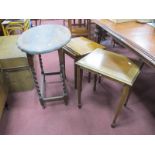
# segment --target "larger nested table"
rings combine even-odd
[[[93,22],[104,30],[108,32],[113,38],[127,47],[132,49],[132,51],[133,51],[140,56],[143,61],[149,65],[155,67],[155,28],[147,24],[141,23],[134,21],[127,22],[121,23],[115,23],[109,20],[103,19],[94,19]]]
[[[61,25],[52,24],[54,25],[49,24],[51,25],[42,25],[35,27],[32,28],[26,31],[18,38],[17,45],[21,50],[27,54],[28,61],[32,71],[35,84],[39,98],[41,104],[44,109],[45,107],[45,102],[52,101],[61,100],[63,99],[67,105],[67,94],[65,82],[64,71],[64,62],[62,54],[63,54],[61,47],[62,47],[69,42],[71,38],[71,34],[68,28],[65,27]],[[59,73],[62,79],[63,87],[63,94],[60,96],[45,97],[45,81],[46,83],[45,76],[48,75],[54,75]],[[44,72],[43,66],[43,62],[41,56],[41,54],[43,54],[51,52],[56,52],[54,51],[58,50],[60,69],[60,71],[56,72],[49,72],[51,73]],[[33,59],[34,55],[39,55],[39,62],[41,70],[42,79],[41,86],[41,90],[38,83],[36,73],[34,67],[34,63]]]

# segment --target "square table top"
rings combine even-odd
[[[98,48],[91,53],[76,62],[76,64],[82,67],[100,74],[104,76],[108,77],[112,79],[120,82],[132,86],[137,76],[139,75],[140,71],[138,66],[127,57],[113,52]]]

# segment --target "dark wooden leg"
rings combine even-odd
[[[65,62],[65,53],[63,49],[62,50],[62,54],[64,67],[64,76],[66,80],[66,70],[65,67],[66,69]]]
[[[65,62],[66,64],[65,59],[65,52],[63,52],[63,57],[64,69],[64,74],[66,80],[66,66]]]
[[[31,68],[32,73],[35,85],[39,98],[41,106],[44,108],[45,108],[45,105],[42,98],[40,90],[39,84],[37,80],[37,76],[34,68],[33,55],[31,55],[27,54],[28,61],[29,65]]]
[[[75,64],[76,62],[76,58],[74,61],[74,77],[75,89],[77,89],[77,65]]]
[[[61,48],[60,50],[59,48],[58,53],[59,57],[60,69],[60,73],[62,76],[63,85],[64,97],[64,101],[66,106],[68,104],[68,100],[67,89],[65,82],[65,76],[64,69],[65,71],[64,66],[64,54]]]
[[[62,69],[64,66],[63,53],[62,49],[59,49],[58,52],[59,60],[60,72],[62,72]],[[63,66],[63,67],[62,68],[62,66]],[[64,70],[63,71],[64,73]]]
[[[95,35],[96,37],[95,36],[95,41],[100,44],[102,36],[101,29],[98,25],[96,25],[95,32],[96,33]]]
[[[41,74],[44,74],[43,63],[42,58],[40,53],[39,55],[39,61],[41,70]]]
[[[98,82],[101,83],[101,76],[99,76]]]
[[[91,72],[88,72],[88,81],[90,84],[91,80]]]
[[[93,90],[96,91],[96,84],[97,78],[97,74],[95,74],[94,77],[94,85]]]
[[[81,95],[82,87],[81,89],[82,83],[82,78],[81,80],[82,74],[81,76],[82,72],[82,71],[78,65],[77,68],[77,85],[78,99],[78,108],[82,108],[81,99]]]
[[[81,85],[80,87],[81,89],[82,92],[82,86],[83,74],[83,70],[81,68],[81,75],[80,80],[81,78],[81,84],[80,82]]]
[[[122,93],[120,100],[120,101],[117,108],[116,107],[116,111],[112,122],[111,126],[113,129],[116,125],[116,122],[117,118],[121,111],[128,98],[130,87],[131,86],[125,85],[124,85]]]
[[[45,91],[46,93],[45,82],[46,84],[45,74],[44,70],[42,57],[40,53],[39,55],[39,60],[41,71],[41,77],[42,75],[41,80],[40,89],[42,98],[45,98],[46,94]]]

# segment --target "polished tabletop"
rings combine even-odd
[[[132,86],[136,78],[140,72],[139,67],[129,59],[125,56],[109,51],[99,48],[98,48],[95,50],[75,63],[76,64],[93,71],[100,74],[111,78],[120,82],[125,83]]]
[[[32,55],[36,54],[40,54],[52,52],[59,49],[69,42],[71,38],[71,34],[68,28],[64,26],[55,24],[49,24],[47,25],[42,25],[34,27],[22,33],[22,34],[18,39],[17,44],[18,48],[19,48],[24,52]]]
[[[76,38],[72,38],[71,40],[65,47],[69,48],[75,55],[79,56],[83,56],[91,52],[97,48],[105,48],[104,46],[93,41],[84,37],[74,37]]]
[[[148,60],[154,67],[155,65],[155,28],[145,23],[139,23],[135,21],[126,22],[120,23],[115,23],[109,20],[103,19],[93,20],[96,24],[100,26],[111,34],[119,40],[121,41],[130,47],[135,51],[141,56]]]

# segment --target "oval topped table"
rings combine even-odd
[[[52,101],[54,101],[64,99],[64,100],[67,105],[67,93],[65,83],[64,70],[64,66],[63,53],[61,48],[69,42],[71,38],[71,34],[68,28],[65,27],[61,25],[51,24],[49,25],[42,25],[34,27],[26,31],[18,38],[17,45],[19,49],[20,49],[27,54],[29,64],[32,70],[34,80],[38,95],[39,95],[40,102],[43,108],[45,108],[45,102]],[[45,76],[48,75],[55,75],[59,73],[62,78],[63,86],[63,95],[61,96],[47,97],[45,97]],[[43,68],[43,64],[41,56],[41,54],[43,54],[51,52],[56,52],[54,51],[58,50],[60,67],[60,71],[59,72],[55,72],[45,73]],[[33,56],[35,55],[39,55],[39,59],[41,70],[42,79],[41,86],[41,90],[40,88],[37,79],[34,67]]]

